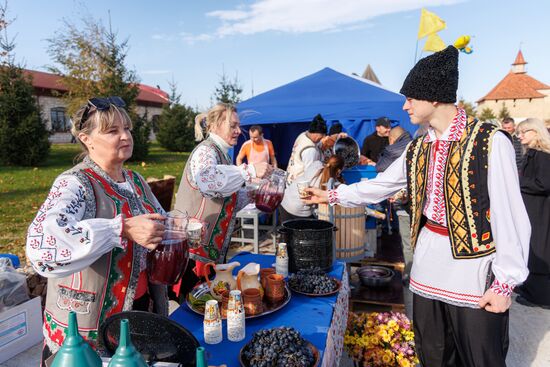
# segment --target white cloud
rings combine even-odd
[[[333,32],[339,30],[352,29],[377,16],[418,9],[425,7],[455,4],[463,0],[339,0],[259,0],[248,6],[240,6],[236,9],[230,10],[218,10],[207,13],[209,17],[218,18],[222,23],[215,32],[215,36],[220,37],[238,34],[249,35],[262,32],[273,31],[292,33]],[[211,39],[201,34],[199,37]],[[193,41],[204,40],[198,38]]]
[[[185,42],[191,45],[196,44],[194,43],[200,42],[209,41],[215,38],[213,35],[207,34],[202,34],[194,35],[190,33],[185,32],[181,32],[179,35]]]
[[[173,38],[173,36],[165,34],[154,34],[150,37],[154,40],[171,41]]]

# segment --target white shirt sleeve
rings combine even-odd
[[[221,197],[227,197],[241,189],[243,184],[251,179],[256,177],[254,166],[243,164],[239,166],[219,164],[216,158],[216,153],[210,148],[206,146],[200,146],[191,157],[190,168],[192,176],[198,188],[202,195],[208,198]]]
[[[302,161],[304,165],[304,170],[316,161],[320,161],[321,157],[319,149],[316,147],[309,147],[302,151],[301,155]]]
[[[111,219],[97,218],[82,220],[86,208],[85,193],[82,183],[74,176],[63,176],[56,179],[45,202],[40,208],[37,215],[29,227],[27,235],[26,254],[36,271],[41,275],[47,277],[63,277],[82,270],[91,265],[104,254],[110,251],[115,247],[124,247],[121,236],[123,223],[121,215]]]
[[[358,207],[373,203],[377,203],[395,195],[400,190],[406,187],[407,182],[406,167],[406,154],[407,148],[401,156],[390,165],[385,171],[380,173],[373,179],[349,185],[340,185],[337,189],[329,191],[329,202],[331,205],[338,204],[347,207]]]
[[[517,170],[515,162],[515,152],[510,140],[498,131],[494,136],[489,157],[488,176],[488,188],[490,200],[490,212],[491,230],[496,246],[496,254],[492,267],[495,278],[492,289],[505,294],[510,294],[514,286],[522,283],[528,276],[527,262],[528,258],[531,229],[530,222],[521,195]]]

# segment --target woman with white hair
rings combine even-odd
[[[232,104],[218,103],[207,112],[199,114],[195,120],[195,135],[197,141],[201,141],[191,153],[186,163],[178,190],[175,205],[175,209],[185,212],[190,216],[208,223],[204,242],[199,248],[190,250],[190,261],[182,281],[183,293],[189,290],[203,274],[203,267],[207,262],[224,263],[236,219],[236,213],[248,203],[248,196],[243,188],[245,184],[255,178],[261,178],[268,174],[273,168],[266,162],[249,164],[233,165],[228,151],[237,144],[237,139],[241,133],[240,122],[236,109]]]
[[[524,160],[520,170],[520,185],[523,198],[532,226],[528,267],[530,272],[527,279],[518,291],[517,303],[529,306],[537,306],[550,309],[550,168],[550,135],[542,120],[531,118],[520,123],[517,128],[519,138],[526,151]]]

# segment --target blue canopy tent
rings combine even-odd
[[[416,131],[416,126],[412,125],[407,114],[401,109],[405,99],[402,95],[388,90],[379,85],[359,77],[346,75],[329,68],[325,68],[317,72],[239,103],[237,106],[243,130],[247,131],[247,125],[262,125],[265,137],[273,142],[277,158],[282,166],[286,166],[296,137],[307,128],[314,116],[319,113],[326,119],[329,127],[338,120],[343,126],[345,131],[361,145],[365,137],[374,132],[376,118],[386,116],[396,125],[400,125],[412,134]],[[234,152],[238,151],[247,138],[249,134],[242,134]]]

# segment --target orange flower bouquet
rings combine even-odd
[[[411,322],[404,313],[390,312],[380,313],[361,314],[349,313],[348,324],[344,339],[345,348],[354,361],[356,366],[363,367],[415,367],[419,362],[415,352],[414,335]]]

